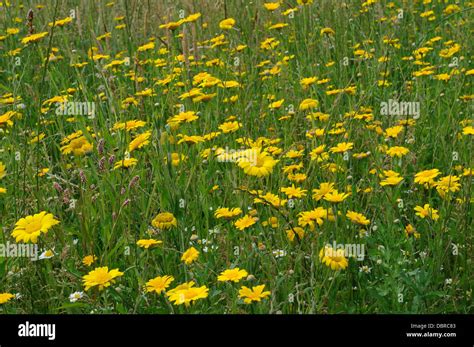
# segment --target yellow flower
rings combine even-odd
[[[129,152],[131,152],[136,149],[138,148],[139,149],[149,144],[150,142],[149,137],[150,139],[152,132],[148,131],[138,135],[130,142],[129,147]]]
[[[81,137],[74,139],[69,142],[69,144],[65,145],[62,147],[60,149],[63,154],[69,154],[71,153],[75,156],[81,156],[86,154],[87,153],[92,151],[93,147],[94,146],[90,143],[89,143],[85,136],[81,136]]]
[[[234,122],[226,122],[220,125],[219,128],[224,133],[228,133],[237,131],[242,125],[242,124],[236,121],[232,121]]]
[[[311,85],[317,82],[317,77],[308,77],[300,80],[300,85],[305,89],[309,87]]]
[[[48,26],[52,27],[55,26],[61,27],[71,22],[72,22],[72,17],[66,17],[66,18],[59,20],[57,20],[53,22],[48,23]]]
[[[16,296],[10,293],[0,293],[0,304],[4,304],[11,300],[11,299],[15,297]]]
[[[399,134],[404,128],[403,126],[397,125],[398,126],[391,127],[386,129],[385,132],[385,136],[388,137],[397,138]]]
[[[0,163],[0,179],[4,178],[6,175],[6,169],[5,165],[1,162]]]
[[[82,259],[82,263],[86,266],[91,266],[97,259],[98,258],[94,255],[87,255]]]
[[[273,157],[266,152],[256,148],[249,150],[249,155],[242,157],[238,159],[238,166],[244,170],[247,175],[260,177],[267,176],[273,171],[273,167],[278,163],[278,160],[274,160]]]
[[[194,247],[190,247],[184,252],[181,258],[181,260],[185,262],[185,264],[189,265],[198,259],[200,252],[195,249]]]
[[[256,217],[252,217],[248,215],[243,216],[245,217],[240,218],[234,223],[235,227],[239,229],[239,230],[243,230],[255,224],[258,219]]]
[[[334,191],[334,183],[324,182],[322,184],[321,182],[319,189],[313,189],[313,194],[312,198],[317,201],[321,200],[325,195]]]
[[[322,28],[320,31],[320,35],[322,36],[326,34],[327,35],[334,35],[335,33],[335,32],[332,28],[326,27],[327,28]]]
[[[336,190],[334,190],[324,195],[324,200],[334,203],[339,203],[345,200],[351,194],[344,193],[340,193]]]
[[[46,234],[51,227],[60,223],[58,220],[54,219],[54,215],[43,211],[39,213],[22,218],[16,223],[15,228],[12,233],[12,236],[15,237],[16,242],[23,242],[25,243],[30,241],[33,243],[37,243],[37,240],[41,233]]]
[[[198,287],[194,287],[194,282],[189,282],[178,286],[175,288],[167,292],[166,294],[169,298],[170,301],[174,301],[174,305],[179,305],[184,304],[188,306],[194,301],[201,299],[207,298],[209,289],[205,286]]]
[[[112,129],[114,131],[120,130],[124,130],[128,131],[136,129],[142,127],[146,125],[146,122],[144,121],[132,120],[131,121],[115,123]]]
[[[218,277],[218,281],[224,282],[229,281],[235,282],[236,283],[240,281],[240,280],[245,277],[249,275],[248,274],[246,270],[240,269],[237,267],[238,268],[228,269],[222,272],[221,273]]]
[[[177,225],[177,221],[173,214],[168,212],[162,212],[157,215],[152,221],[152,225],[157,228],[165,230],[170,228],[174,226],[175,228]]]
[[[239,291],[239,298],[243,298],[245,303],[250,304],[254,301],[258,302],[272,294],[271,293],[270,291],[264,291],[265,285],[259,285],[257,286],[253,286],[252,289],[249,288],[243,285]]]
[[[333,270],[338,270],[347,268],[348,264],[348,260],[346,258],[344,254],[345,253],[344,249],[333,249],[331,246],[327,245],[320,250],[319,257],[322,263],[329,267]]]
[[[310,154],[311,160],[316,160],[317,162],[321,162],[326,160],[329,158],[329,154],[328,153],[324,151],[326,147],[326,145],[320,145],[311,151]]]
[[[154,278],[150,280],[146,283],[146,291],[149,292],[155,292],[159,294],[165,291],[174,280],[174,277],[166,275],[164,276],[159,276]]]
[[[423,219],[427,217],[428,217],[435,221],[439,219],[438,210],[432,208],[429,204],[425,204],[423,207],[419,206],[417,206],[413,209],[417,212],[416,215]]]
[[[285,100],[286,99],[280,99],[280,100],[272,102],[269,106],[269,109],[279,109],[283,104]]]
[[[315,230],[315,221],[319,226],[323,225],[325,219],[334,220],[334,217],[331,210],[326,209],[322,207],[318,207],[310,211],[304,211],[298,214],[299,218],[298,219],[298,224],[302,227],[309,226],[311,230]]]
[[[93,270],[89,272],[89,274],[83,276],[83,282],[86,291],[95,286],[99,286],[99,290],[102,290],[110,285],[115,282],[115,278],[122,276],[124,272],[120,272],[117,268],[109,271],[107,266],[105,267],[100,267]]]
[[[330,151],[333,153],[342,153],[347,151],[353,148],[353,143],[349,142],[350,143],[342,142],[340,143],[338,143],[335,147],[331,147]]]
[[[394,147],[390,147],[386,152],[389,156],[393,157],[395,156],[400,157],[400,158],[408,153],[409,153],[409,149],[405,147],[401,146],[392,146]]]
[[[370,220],[367,219],[363,214],[348,210],[346,214],[346,217],[350,219],[353,223],[365,226],[369,224],[370,224]]]
[[[457,182],[461,179],[457,176],[451,175],[450,175],[440,178],[440,180],[435,183],[436,188],[439,194],[444,198],[447,193],[452,192],[454,193],[460,190],[461,186],[459,182]]]
[[[308,191],[295,186],[293,183],[291,187],[283,187],[279,190],[282,192],[287,195],[287,197],[291,199],[294,198],[301,198],[306,196],[306,192]]]
[[[137,51],[140,52],[141,52],[154,49],[155,48],[155,44],[154,42],[150,42],[148,43],[143,45],[139,47],[138,47]]]
[[[474,135],[474,127],[472,126],[467,126],[463,128],[463,135]]]
[[[219,27],[222,29],[227,30],[232,29],[235,24],[235,20],[232,18],[228,18],[223,20],[219,23]]]
[[[43,32],[35,34],[33,34],[25,37],[20,41],[24,44],[27,44],[32,42],[36,42],[48,35],[48,32]]]
[[[303,228],[299,227],[294,227],[294,228],[286,230],[286,232],[287,236],[290,241],[294,241],[295,237],[295,235],[298,235],[298,237],[300,240],[304,237],[305,233]]]
[[[434,182],[434,178],[436,178],[440,173],[441,172],[437,169],[433,169],[429,170],[425,170],[417,173],[415,176],[414,182],[418,184],[429,185],[433,184]]]
[[[382,186],[386,186],[388,185],[390,186],[394,186],[400,183],[403,179],[403,177],[401,177],[399,173],[396,172],[391,170],[386,170],[388,171],[384,171],[385,179],[380,182],[381,187]]]
[[[278,2],[271,2],[267,3],[264,3],[263,5],[267,10],[272,11],[273,11],[279,8],[280,7],[280,3]]]
[[[312,108],[316,108],[319,104],[318,100],[317,100],[309,98],[302,101],[299,106],[299,110],[307,110]]]
[[[159,240],[151,239],[139,239],[136,244],[140,247],[147,249],[156,245],[162,244],[163,242]]]
[[[243,211],[239,208],[231,208],[233,209],[225,208],[218,208],[215,212],[214,214],[215,218],[224,218],[229,219],[227,218],[232,218],[241,214],[242,212]]]
[[[415,228],[410,224],[408,224],[405,228],[405,233],[406,237],[413,235],[417,240],[421,236],[419,232],[417,232]]]
[[[138,161],[137,159],[133,158],[127,158],[129,159],[124,159],[116,162],[113,169],[126,168],[128,168],[136,165]]]

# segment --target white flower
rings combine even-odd
[[[277,258],[286,256],[287,252],[284,250],[276,250],[272,252],[276,259]]]
[[[73,303],[83,298],[84,294],[85,293],[77,291],[71,294],[70,293],[69,300],[72,304]]]
[[[49,259],[53,257],[55,255],[53,251],[51,250],[47,250],[43,252],[39,257],[40,261],[42,259]]]
[[[452,283],[452,279],[451,278],[447,278],[445,281],[446,286],[447,285],[451,285]]]
[[[359,267],[359,272],[369,273],[371,272],[371,268],[366,265],[362,265],[364,266]]]

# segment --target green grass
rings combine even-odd
[[[0,105],[0,116],[8,111],[19,111],[10,127],[0,122],[0,160],[7,172],[0,185],[8,191],[0,196],[0,243],[15,242],[11,234],[18,219],[47,210],[61,222],[37,239],[40,250],[54,249],[54,257],[33,262],[25,258],[0,258],[0,292],[22,296],[0,305],[0,313],[461,313],[473,313],[472,176],[463,176],[463,170],[472,168],[472,135],[463,134],[463,129],[472,125],[472,96],[472,74],[465,74],[472,69],[472,2],[460,1],[457,13],[444,13],[447,6],[455,1],[424,3],[417,1],[379,1],[361,12],[362,1],[317,1],[304,7],[287,0],[274,13],[264,9],[262,1],[115,1],[111,7],[104,1],[56,1],[28,2],[0,8],[0,67],[0,94],[12,93],[17,101]],[[277,138],[281,153],[272,156],[279,161],[268,177],[249,177],[235,162],[220,163],[212,153],[206,161],[199,154],[209,148],[240,149],[239,138]],[[145,282],[159,275],[172,275],[175,279],[168,290],[188,280],[209,288],[209,296],[187,307],[173,305],[164,294],[144,293]],[[331,242],[365,245],[365,260],[349,259],[348,268],[336,272],[319,261],[319,251]],[[96,102],[95,118],[56,115],[54,105],[47,113],[40,112],[44,100],[67,93],[68,87],[77,89],[68,101]],[[392,140],[380,132],[414,116],[382,116],[379,105],[391,99],[420,103],[420,117]],[[125,274],[103,292],[92,287],[81,300],[71,304],[69,294],[83,290],[82,277],[99,265],[117,268]],[[327,221],[290,243],[284,230],[297,226],[299,213],[321,206],[340,214],[335,221]],[[307,196],[279,208],[253,203],[253,196],[241,187],[284,195],[279,189],[293,184],[307,190]],[[205,103],[178,97],[193,88],[192,77],[204,71],[223,81],[238,80],[240,88],[203,87],[203,93],[217,95]],[[439,178],[450,175],[459,177],[460,188],[443,199],[435,188],[426,189],[413,181],[417,172],[437,168],[440,172]],[[229,115],[242,123],[241,129],[195,145],[179,144],[161,140],[163,135],[202,135],[217,131]],[[213,217],[218,207],[256,208],[259,222],[241,232],[230,222]],[[61,154],[61,140],[80,129],[95,149],[83,156]],[[151,144],[130,153],[139,163],[131,168],[113,170],[113,163],[122,160],[134,135],[152,130]],[[340,193],[348,188],[352,194],[338,205],[312,199],[312,191],[323,182],[333,182]],[[311,160],[309,153],[322,143],[328,150],[342,141],[355,144],[346,157],[333,152],[323,164]],[[238,297],[240,287],[264,284],[272,295],[248,306]],[[178,226],[150,236],[151,220],[162,211],[174,213]],[[173,130],[166,127],[168,118],[179,113],[181,103],[186,111],[199,112],[199,119]],[[19,41],[29,33],[24,21],[29,8],[33,9],[35,32],[50,32],[43,40],[25,45]],[[308,97],[320,101],[315,111],[330,114],[327,121],[305,119],[309,111],[299,111],[299,103]],[[236,283],[216,281],[218,274],[231,267],[239,267],[254,276]],[[434,67],[431,75],[416,77],[412,74],[425,66],[415,64],[414,50],[424,47],[432,48],[420,62]],[[282,167],[301,162],[307,178],[302,182],[290,182]],[[185,16],[199,12],[203,16],[170,32],[159,25],[178,20],[182,9]],[[380,185],[382,170],[395,170],[405,179],[394,187]],[[116,122],[145,120],[146,126],[131,132],[110,130]],[[438,221],[416,217],[414,207],[429,204],[439,212]],[[155,95],[136,98],[138,105],[122,109],[122,100],[150,87]],[[405,146],[411,151],[401,158],[392,158],[380,149],[384,146]],[[364,229],[344,217],[349,210],[361,213],[371,221]],[[180,260],[184,251],[192,245],[201,252],[198,259],[189,266]],[[331,81],[304,89],[299,80],[314,76]],[[149,249],[138,248],[136,241],[152,237],[164,243]],[[451,40],[462,47],[448,59],[439,55]],[[48,27],[48,23],[68,16],[75,9],[75,19],[63,27]],[[193,55],[197,46],[197,63],[179,63],[175,58],[184,52]],[[326,95],[329,86],[339,89],[356,86],[355,94]],[[92,46],[111,58],[93,62],[87,53]],[[218,23],[227,16],[237,21],[232,30],[221,30]],[[273,36],[280,44],[272,50],[260,49],[260,43]],[[213,48],[205,41],[224,33],[226,44]],[[280,109],[270,110],[268,96],[286,100]],[[186,157],[177,167],[165,159],[173,152]],[[129,64],[104,69],[121,52],[119,60],[129,57]],[[306,131],[316,128],[326,129],[323,137],[307,138]],[[82,258],[93,253],[99,258],[90,268],[82,264]],[[282,71],[263,80],[261,72],[277,65]],[[373,114],[368,120],[344,116],[352,111]],[[287,151],[304,148],[302,158],[285,158]],[[421,237],[406,236],[403,228],[411,223]],[[155,48],[140,53],[137,49],[154,37]],[[174,72],[176,77],[166,86],[154,84]],[[279,224],[275,229],[261,223],[276,216]],[[354,55],[357,48],[372,54],[367,60]],[[269,25],[281,22],[289,25],[279,30],[268,30]],[[342,169],[332,173],[323,166],[333,162]],[[382,73],[387,73],[388,87],[378,86]],[[384,43],[384,38],[398,39],[399,48]],[[450,73],[449,81],[436,80],[434,75]],[[50,51],[62,58],[44,63]],[[46,135],[40,142],[29,143],[38,132]],[[355,159],[352,153],[371,152],[367,158]],[[323,27],[333,28],[334,35],[319,34]],[[434,21],[419,14],[432,9]],[[299,7],[293,15],[281,14],[290,7]],[[205,66],[214,59],[220,59],[222,66]],[[286,256],[276,258],[272,251],[285,250]],[[36,174],[42,167],[50,171],[40,178]],[[18,34],[6,34],[8,28],[19,28]],[[96,40],[108,30],[112,38]],[[143,83],[131,79],[131,74],[144,78]],[[71,67],[77,62],[88,62],[84,67]],[[163,58],[164,66],[156,66],[155,60]],[[236,102],[223,102],[233,96],[239,96]],[[369,274],[359,270],[362,266],[370,267]],[[390,57],[386,63],[377,61],[382,56]],[[330,134],[335,128],[343,128],[342,133]],[[403,18],[393,21],[402,8]],[[114,27],[125,22],[124,30]],[[269,65],[256,66],[267,59]],[[184,43],[177,35],[184,32]],[[237,45],[248,45],[236,52]],[[369,233],[360,237],[361,228]],[[8,52],[21,48],[14,56]],[[428,43],[438,35],[441,40]],[[168,53],[158,52],[166,46]]]

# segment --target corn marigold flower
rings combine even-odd
[[[405,233],[406,237],[410,237],[408,236],[413,235],[417,240],[421,236],[419,232],[417,232],[415,228],[410,224],[408,224],[405,228]]]
[[[400,174],[394,171],[390,170],[386,170],[385,172],[384,170],[384,178],[380,183],[381,186],[394,186],[399,184],[403,179],[404,178],[400,176]]]
[[[245,156],[238,159],[238,166],[243,169],[246,174],[252,176],[261,177],[268,176],[273,171],[273,167],[278,163],[278,160],[273,159],[273,157],[266,152],[260,149],[254,148],[249,154],[249,156]]]
[[[172,300],[175,305],[179,305],[184,304],[188,307],[193,302],[200,299],[204,299],[208,297],[208,293],[209,289],[205,286],[198,287],[194,287],[195,283],[191,281],[180,285],[171,290],[166,293],[166,294],[171,302]]]
[[[318,107],[319,103],[318,100],[317,100],[309,98],[302,101],[299,106],[299,110],[303,111],[306,110]]]
[[[320,226],[324,224],[324,220],[334,220],[334,215],[330,209],[326,209],[322,207],[318,207],[310,211],[304,211],[299,213],[298,224],[302,227],[309,226],[311,230],[315,230],[315,223]]]
[[[11,299],[15,297],[16,296],[10,293],[0,293],[0,304],[4,304],[11,300]]]
[[[334,203],[338,203],[343,202],[346,198],[350,196],[350,194],[341,192],[340,194],[337,190],[334,190],[324,195],[323,199],[329,202]]]
[[[6,175],[6,169],[5,165],[1,162],[0,163],[0,179],[4,178]]]
[[[191,264],[192,263],[198,259],[200,253],[196,248],[192,247],[190,247],[184,252],[181,258],[182,261],[187,265]]]
[[[240,127],[241,129],[242,124],[236,121],[232,121],[234,122],[226,122],[220,125],[219,124],[219,129],[222,130],[223,133],[229,133],[237,131]]]
[[[306,196],[306,194],[307,190],[302,189],[299,187],[295,187],[294,183],[293,185],[292,183],[291,187],[284,187],[280,188],[280,191],[284,193],[287,197],[291,199],[294,198],[301,198]]]
[[[353,223],[361,225],[366,226],[370,224],[370,220],[366,218],[363,214],[348,210],[346,214],[346,217],[350,219]]]
[[[71,22],[73,18],[71,17],[66,17],[66,18],[58,20],[56,20],[53,22],[48,23],[48,26],[51,27],[55,26],[60,27],[62,27]]]
[[[177,221],[173,214],[168,212],[162,212],[157,215],[152,221],[152,225],[157,228],[160,229],[164,230],[169,229],[172,227],[176,227],[177,225]]]
[[[417,206],[413,209],[416,211],[416,215],[423,219],[428,218],[429,218],[435,221],[439,219],[438,210],[432,208],[429,204],[425,204],[422,208],[421,206]]]
[[[143,133],[136,136],[130,143],[128,149],[130,153],[136,149],[139,149],[149,144],[150,142],[149,138],[150,139],[152,132],[148,131]]]
[[[237,220],[234,224],[236,228],[240,229],[238,230],[243,230],[253,225],[257,222],[258,218],[247,215],[245,215]]]
[[[158,294],[159,294],[166,291],[166,290],[174,280],[173,276],[166,275],[164,276],[158,276],[154,278],[149,280],[146,284],[146,291],[149,292],[154,292]]]
[[[427,186],[433,185],[434,181],[434,180],[440,173],[441,172],[437,169],[429,169],[431,170],[426,170],[418,172],[415,176],[414,182],[418,184],[421,184]]]
[[[31,241],[33,243],[37,243],[37,239],[42,233],[46,234],[51,227],[60,223],[59,221],[54,218],[53,214],[43,211],[39,213],[22,218],[17,222],[11,236],[15,237],[16,242],[22,242],[26,243]]]
[[[33,42],[37,42],[48,35],[48,32],[42,32],[40,33],[32,34],[23,38],[22,38],[21,42],[24,44],[32,43]]]
[[[121,168],[127,168],[132,167],[136,165],[138,161],[136,158],[127,158],[129,159],[124,159],[116,162],[113,169],[115,170]]]
[[[335,190],[334,185],[334,183],[326,182],[322,182],[324,183],[321,183],[319,188],[315,189],[312,190],[313,193],[312,198],[317,201],[318,201],[324,198],[325,195],[331,193]]]
[[[295,227],[293,228],[287,229],[286,232],[287,237],[292,243],[297,235],[300,240],[304,238],[305,233],[304,229],[300,227]]]
[[[91,266],[97,259],[98,258],[94,255],[87,255],[82,259],[82,263],[86,266]]]
[[[394,147],[390,147],[386,152],[389,156],[393,157],[396,156],[401,158],[403,156],[409,153],[409,149],[405,147],[401,146],[392,146]]]
[[[280,7],[280,3],[278,2],[267,2],[269,3],[264,3],[263,5],[267,10],[272,11],[273,11],[279,8]]]
[[[85,136],[80,136],[80,137],[73,139],[67,144],[61,147],[60,149],[62,153],[66,155],[71,153],[75,156],[81,156],[86,154],[92,151],[93,147],[93,145],[89,142]]]
[[[348,264],[348,260],[345,256],[345,252],[344,249],[333,249],[331,246],[327,245],[321,249],[319,255],[321,262],[335,271],[347,268]]]
[[[115,123],[112,129],[113,131],[122,130],[130,131],[133,130],[143,127],[146,125],[146,121],[132,120],[131,121]]]
[[[453,175],[449,175],[439,179],[434,185],[435,185],[436,189],[440,195],[440,196],[444,198],[449,192],[454,193],[460,190],[461,186],[460,182],[459,184],[460,177]]]
[[[229,219],[239,215],[243,212],[242,211],[240,208],[231,208],[233,209],[225,208],[219,208],[215,211],[214,215],[216,219],[222,218]]]
[[[236,22],[235,19],[231,18],[229,18],[222,20],[219,24],[219,26],[221,29],[226,30],[232,29]]]
[[[255,301],[255,302],[259,302],[263,299],[271,295],[271,291],[264,291],[265,285],[259,285],[257,286],[253,286],[252,289],[249,288],[243,285],[239,291],[239,298],[243,298],[246,304],[250,304]]]
[[[147,249],[150,249],[148,248],[164,243],[160,240],[150,239],[139,239],[136,244],[140,247]]]
[[[349,142],[350,143],[342,142],[340,143],[339,143],[335,146],[330,148],[330,151],[333,153],[343,153],[348,151],[352,149],[353,147],[353,143]]]
[[[85,287],[85,291],[87,291],[91,288],[97,286],[99,287],[99,290],[103,290],[103,289],[108,287],[115,282],[115,278],[123,276],[123,272],[121,272],[117,269],[109,270],[107,266],[101,267],[95,269],[91,271],[86,275],[83,276],[83,283]]]
[[[238,268],[228,269],[222,272],[221,273],[218,277],[218,281],[224,282],[231,281],[236,283],[240,281],[243,278],[248,276],[248,272],[244,269],[240,269],[237,267]]]

